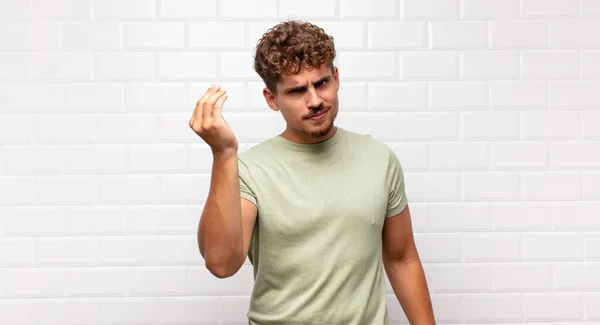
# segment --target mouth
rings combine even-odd
[[[323,118],[329,110],[330,109],[327,109],[320,111],[314,115],[311,116],[307,119],[314,120],[319,120]]]

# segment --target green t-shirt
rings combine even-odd
[[[335,135],[327,141],[317,144],[298,144],[277,136],[260,143],[239,155],[241,197],[251,201],[257,206],[258,215],[251,242],[248,257],[254,267],[254,286],[248,313],[249,325],[279,324],[292,325],[390,325],[386,303],[385,273],[382,264],[382,229],[385,218],[400,213],[407,205],[402,168],[398,159],[389,147],[367,135],[361,135],[338,127]]]

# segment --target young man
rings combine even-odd
[[[390,148],[366,135],[357,134],[334,125],[338,110],[339,73],[333,62],[336,54],[333,39],[316,25],[289,20],[271,28],[257,44],[254,67],[266,85],[263,94],[269,107],[281,113],[288,126],[283,132],[238,155],[238,142],[222,116],[222,107],[227,97],[226,91],[217,86],[209,89],[200,100],[190,121],[191,128],[211,147],[214,157],[210,190],[201,218],[198,234],[199,248],[209,270],[219,278],[231,277],[239,270],[247,256],[253,265],[255,283],[248,313],[249,324],[338,325],[389,325],[386,301],[385,275],[389,278],[395,294],[411,324],[435,324],[423,267],[415,247],[401,164]]]

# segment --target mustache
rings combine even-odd
[[[320,106],[312,110],[311,112],[304,116],[304,119],[308,119],[314,116],[319,114],[320,112],[328,110],[330,107],[327,106],[323,104],[320,105]]]

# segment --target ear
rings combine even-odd
[[[275,96],[269,89],[265,87],[263,90],[263,95],[270,109],[271,109],[274,111],[279,111],[279,107],[278,107]]]

